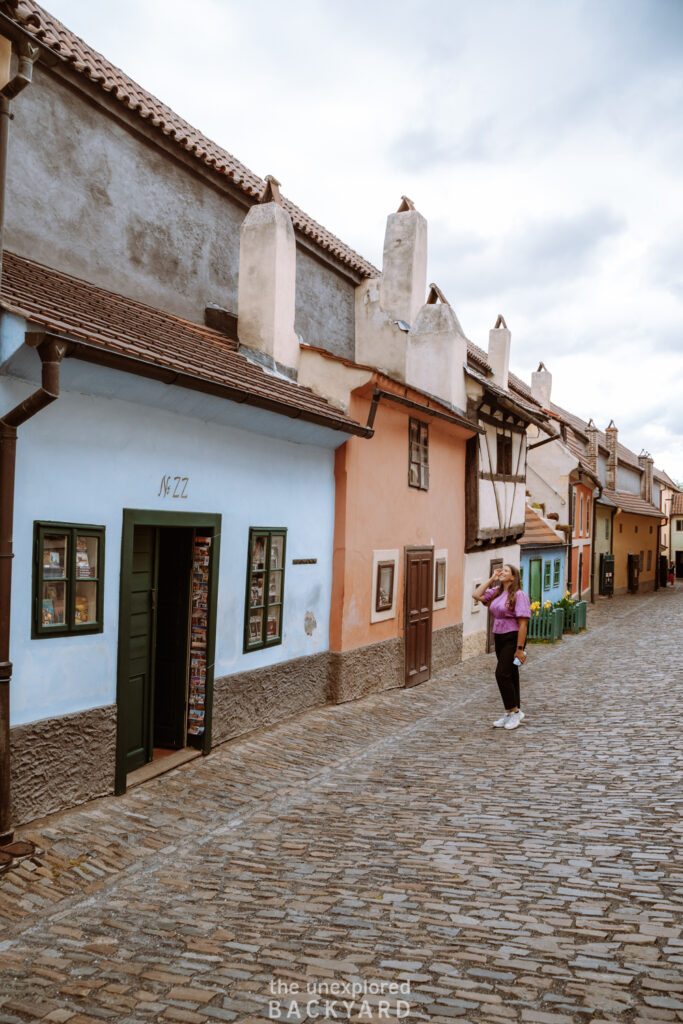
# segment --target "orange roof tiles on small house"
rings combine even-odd
[[[678,492],[673,495],[671,507],[671,515],[683,515],[683,492]]]
[[[557,534],[541,517],[533,508],[527,505],[525,511],[525,531],[518,544],[523,547],[544,547],[549,545],[562,546],[566,544],[565,539]]]
[[[212,328],[204,327],[61,273],[9,252],[4,252],[1,303],[4,309],[22,316],[32,323],[80,343],[71,354],[90,362],[104,361],[105,353],[110,365],[146,376],[160,376],[150,368],[166,371],[167,382],[242,402],[353,434],[368,436],[372,433],[311,391],[281,377],[266,373],[238,352],[237,343]]]

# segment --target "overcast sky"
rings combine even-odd
[[[291,0],[247,5],[241,0],[122,0],[115,6],[83,0],[45,0],[46,9],[258,174],[274,173],[288,197],[379,267],[386,217],[407,194],[429,221],[429,280],[437,283],[453,306],[467,335],[483,349],[499,312],[512,330],[511,370],[526,381],[542,359],[553,375],[553,401],[603,428],[614,418],[622,442],[638,453],[645,447],[674,479],[683,482],[683,0]]]

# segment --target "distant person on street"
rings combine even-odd
[[[674,586],[675,576],[675,567],[673,562],[669,564],[668,577],[668,583]]]
[[[488,581],[477,586],[473,593],[474,599],[488,606],[494,619],[493,632],[497,659],[496,678],[505,709],[504,715],[493,723],[494,728],[516,729],[525,717],[520,706],[519,668],[515,661],[522,665],[526,659],[525,649],[529,621],[531,613],[529,599],[522,589],[520,574],[517,567],[507,564],[496,570]]]

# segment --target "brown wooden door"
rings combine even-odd
[[[405,599],[405,686],[413,686],[429,679],[431,670],[433,567],[433,548],[406,548]]]

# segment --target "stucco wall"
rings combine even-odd
[[[433,612],[433,629],[439,629],[462,621],[462,584],[464,537],[464,480],[465,440],[460,429],[435,420],[429,427],[429,489],[425,491],[408,486],[409,427],[410,411],[383,399],[378,408],[375,423],[375,436],[370,440],[352,438],[338,451],[336,466],[337,493],[335,547],[335,591],[331,627],[331,650],[347,650],[404,635],[404,547],[428,545],[447,550],[447,606]],[[373,550],[398,549],[396,615],[383,621],[371,623]],[[351,415],[360,422],[366,422],[370,403],[366,397],[355,395],[351,404]]]
[[[222,191],[220,178],[215,185],[140,137],[38,65],[33,84],[14,101],[8,167],[5,247],[103,287],[201,323],[206,305],[211,302],[237,313],[237,279],[239,260],[239,229],[247,210]],[[354,342],[354,283],[297,248],[296,327],[306,341],[352,357]],[[230,148],[230,139],[218,140]]]
[[[644,553],[643,568],[639,577],[639,590],[646,591],[654,588],[657,559],[657,520],[653,517],[647,517],[621,512],[615,516],[614,523],[613,548],[615,559],[615,593],[626,593],[628,588],[628,554]],[[648,550],[651,554],[651,565],[648,570]]]
[[[334,450],[309,444],[297,444],[129,402],[66,392],[54,404],[19,428],[16,487],[11,645],[14,674],[12,685],[12,723],[18,724],[115,703],[122,508],[222,513],[222,527],[216,636],[216,678],[328,650],[334,503]],[[106,548],[103,634],[31,640],[33,523],[36,519],[106,526]],[[283,526],[288,528],[283,643],[278,647],[242,654],[248,531],[250,526]],[[158,496],[164,474],[188,477],[187,500]],[[10,408],[26,394],[26,386],[0,376],[0,408]],[[291,565],[293,558],[317,558],[317,564]]]

